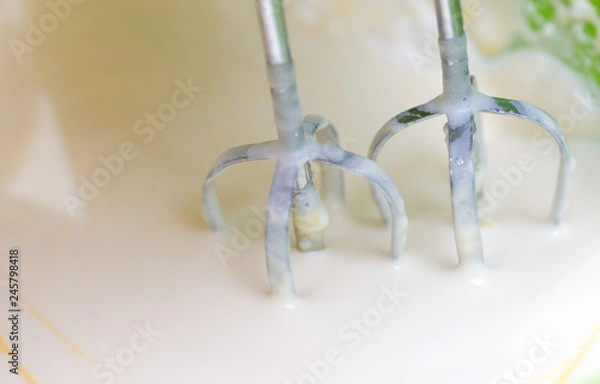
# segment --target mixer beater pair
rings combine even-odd
[[[476,89],[474,78],[469,74],[466,36],[464,32],[460,0],[435,0],[443,78],[443,90],[440,95],[423,104],[396,115],[379,130],[370,147],[368,159],[340,148],[337,131],[326,118],[314,115],[303,116],[297,89],[294,65],[291,57],[283,9],[281,0],[255,0],[260,22],[277,133],[277,140],[231,148],[221,155],[207,177],[204,187],[203,203],[205,216],[213,229],[221,231],[226,229],[214,185],[215,178],[228,167],[236,163],[273,158],[277,162],[268,198],[265,234],[266,258],[270,286],[273,294],[296,295],[290,264],[290,215],[294,228],[297,246],[301,251],[314,251],[324,248],[323,233],[329,219],[318,190],[314,184],[310,162],[322,163],[333,169],[325,173],[324,190],[343,200],[342,170],[356,174],[369,181],[383,221],[391,225],[392,237],[391,251],[393,259],[398,259],[404,252],[408,222],[402,198],[393,181],[375,162],[384,144],[396,133],[419,122],[444,114],[448,120],[444,127],[448,146],[453,220],[456,245],[459,261],[478,259],[484,261],[479,220],[478,203],[484,198],[483,187],[485,174],[483,145],[477,123],[477,114],[481,112],[514,116],[537,124],[555,140],[560,150],[560,165],[551,218],[558,224],[565,210],[570,173],[574,163],[561,128],[557,121],[544,111],[525,102],[487,96]]]

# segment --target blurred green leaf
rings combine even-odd
[[[521,7],[524,27],[520,37],[512,46],[513,49],[525,46],[540,48],[554,56],[582,76],[585,81],[594,85],[600,91],[600,0],[522,0]]]

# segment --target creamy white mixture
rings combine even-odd
[[[201,218],[200,193],[204,176],[220,152],[229,147],[275,137],[258,32],[251,1],[214,7],[212,2],[155,2],[141,14],[132,6],[113,2],[83,4],[19,66],[6,48],[1,52],[2,100],[12,125],[4,127],[16,149],[3,140],[0,203],[0,255],[14,245],[21,248],[23,315],[22,363],[30,376],[16,379],[0,364],[0,382],[77,383],[459,383],[584,383],[600,376],[599,236],[600,186],[597,176],[600,146],[590,138],[598,118],[577,79],[543,54],[528,52],[488,60],[471,47],[471,68],[485,93],[534,102],[565,121],[575,121],[569,140],[577,165],[564,224],[556,230],[548,222],[558,163],[558,152],[534,126],[510,117],[484,117],[491,219],[482,230],[486,265],[456,265],[442,118],[430,121],[401,133],[388,143],[379,161],[396,183],[405,200],[410,221],[406,257],[396,265],[388,258],[389,231],[377,225],[377,211],[365,182],[347,176],[347,208],[330,209],[325,251],[312,254],[292,253],[293,272],[301,299],[283,304],[268,295],[261,222],[273,165],[269,163],[244,164],[231,169],[217,182],[226,215],[235,229],[233,236],[211,234]],[[426,36],[435,33],[432,6],[377,1],[371,7],[359,2],[332,1],[327,14],[309,1],[290,2],[290,32],[305,112],[323,114],[336,123],[344,146],[363,155],[379,126],[398,112],[429,99],[441,91],[441,73]],[[156,113],[182,88],[176,79],[204,90],[177,94],[190,102],[159,130],[145,120],[145,113]],[[99,158],[121,158],[124,167],[94,193],[90,190],[104,164]],[[82,199],[86,207],[64,206],[65,194]],[[410,51],[422,55],[422,67],[411,64]],[[7,257],[0,258],[1,279],[7,277]],[[23,36],[10,24],[3,32],[9,36]],[[7,344],[8,324],[1,321],[0,333]],[[487,8],[473,28],[493,16]],[[6,307],[5,289],[2,285],[0,309]],[[28,18],[44,11],[31,5]]]

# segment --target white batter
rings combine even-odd
[[[489,175],[491,221],[482,229],[487,266],[456,265],[442,118],[425,123],[398,135],[386,146],[379,162],[395,180],[405,200],[410,221],[406,257],[396,265],[389,260],[387,230],[377,225],[377,212],[365,182],[347,176],[348,207],[329,211],[331,221],[326,234],[327,250],[313,254],[292,253],[293,270],[301,300],[284,304],[269,297],[260,221],[274,165],[257,162],[232,168],[218,182],[225,213],[237,231],[233,237],[210,234],[200,215],[201,180],[218,154],[227,147],[274,138],[269,97],[252,2],[155,1],[139,13],[140,1],[83,3],[19,66],[9,48],[2,49],[2,77],[10,80],[0,93],[11,123],[1,129],[19,138],[16,151],[3,141],[0,158],[7,169],[0,180],[0,255],[14,245],[22,249],[22,366],[28,374],[16,378],[0,363],[0,381],[10,383],[417,383],[596,383],[600,376],[599,231],[600,145],[590,138],[599,116],[576,78],[543,54],[528,52],[488,60],[471,47],[471,72],[477,75],[482,92],[534,102],[557,117],[571,116],[575,123],[569,137],[577,164],[564,225],[558,231],[548,224],[559,154],[531,124],[505,117],[484,117]],[[436,34],[432,6],[405,1],[331,2],[319,7],[314,1],[296,0],[288,4],[291,39],[305,112],[325,114],[341,130],[343,146],[364,155],[375,132],[391,116],[440,93],[441,73],[426,36]],[[177,79],[194,87],[186,96],[189,104],[159,130],[145,120],[146,113],[157,113],[179,88]],[[78,189],[105,165],[97,158],[123,158],[123,168],[86,201]],[[485,5],[473,28],[498,18]],[[46,11],[43,5],[28,7],[27,16],[33,21]],[[24,37],[16,24],[5,24],[4,35]],[[407,53],[413,51],[428,59],[414,68]],[[65,208],[64,198],[67,194],[86,203]],[[2,279],[8,271],[7,256],[0,259]],[[8,323],[1,321],[0,333],[7,344]],[[0,308],[6,308],[5,289],[2,285]]]

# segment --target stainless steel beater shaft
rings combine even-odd
[[[405,244],[407,221],[402,198],[389,176],[373,161],[344,150],[339,147],[335,130],[327,120],[318,116],[303,116],[297,89],[294,65],[291,58],[283,8],[280,0],[256,0],[265,52],[268,78],[270,86],[277,133],[277,140],[262,143],[246,145],[227,150],[220,157],[207,177],[204,187],[203,207],[206,219],[216,231],[225,228],[213,183],[216,177],[229,166],[241,162],[272,158],[277,162],[268,200],[265,239],[267,266],[271,288],[274,293],[294,295],[295,291],[290,265],[290,235],[289,230],[290,210],[308,221],[293,220],[298,234],[311,244],[315,244],[320,240],[311,238],[306,228],[316,225],[309,218],[319,214],[322,207],[319,196],[311,182],[309,162],[318,162],[357,174],[367,180],[382,196],[389,208],[392,225],[392,254],[395,259],[402,253]],[[328,137],[334,139],[334,144],[324,144],[317,141],[319,131],[326,132]],[[334,182],[342,180],[334,174]],[[336,188],[340,191],[341,185],[337,184]]]

